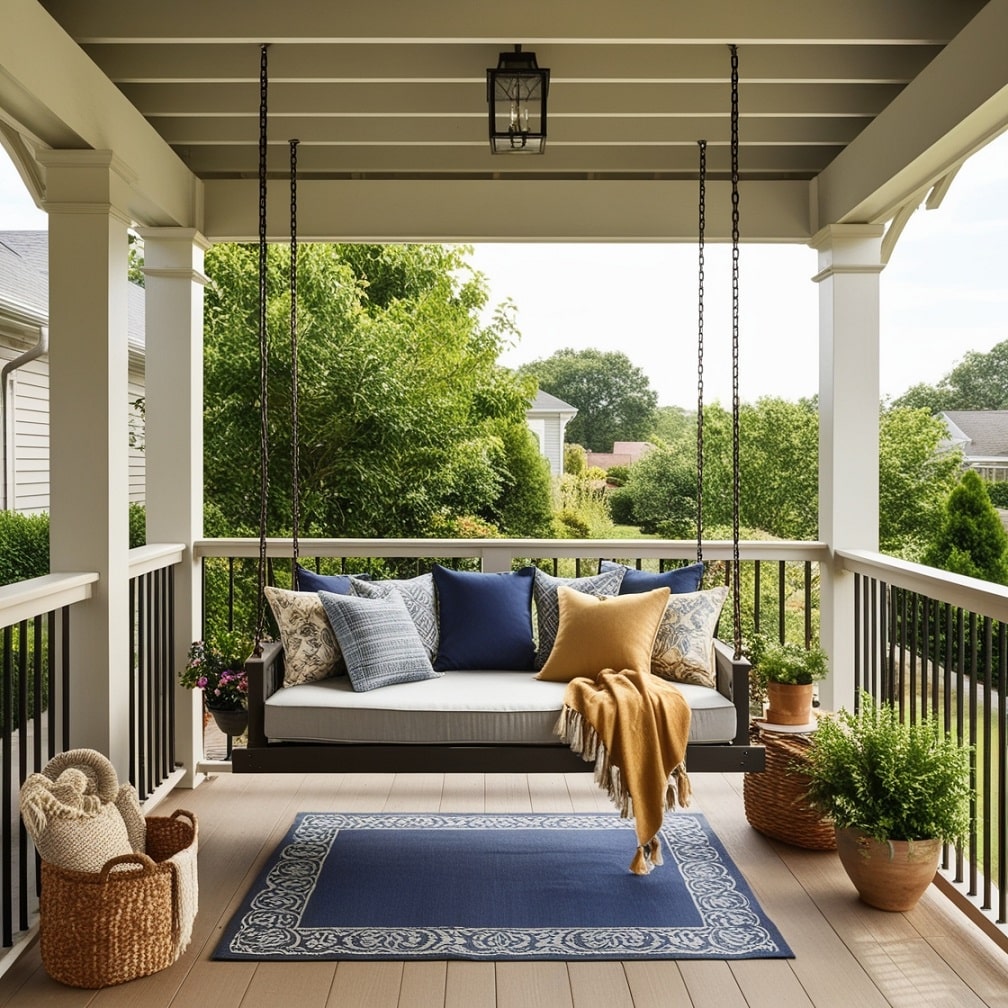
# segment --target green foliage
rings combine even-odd
[[[606,481],[610,486],[621,487],[625,485],[629,477],[631,467],[623,465],[613,465],[606,470],[605,475]]]
[[[676,406],[663,406],[657,408],[653,428],[647,440],[654,442],[664,442],[671,443],[696,437],[696,411]]]
[[[519,538],[547,538],[551,533],[552,524],[551,497],[551,476],[548,462],[540,453],[535,437],[523,421],[506,425],[501,436],[505,462],[502,467],[502,483],[495,510],[500,527],[506,535]]]
[[[999,481],[997,482],[986,482],[985,485],[992,504],[997,508],[1008,509],[1008,481]]]
[[[613,522],[619,525],[633,525],[639,533],[639,526],[636,522],[633,494],[628,487],[621,487],[610,492],[607,497]]]
[[[749,641],[745,651],[751,662],[750,689],[754,698],[762,698],[765,694],[767,684],[771,682],[796,685],[807,685],[824,679],[828,672],[828,661],[825,652],[817,645],[807,648],[789,641],[781,643],[779,639],[763,634],[755,634]]]
[[[587,469],[587,454],[582,444],[564,443],[563,454],[563,473],[578,477],[583,476]]]
[[[985,485],[975,471],[967,470],[963,474],[958,486],[949,495],[941,529],[933,545],[925,553],[924,562],[935,567],[999,584],[1008,584],[1008,536],[996,510],[990,502]]]
[[[894,407],[882,412],[880,419],[879,480],[879,540],[882,551],[917,562],[937,535],[941,524],[943,503],[957,482],[962,456],[957,452],[939,452],[939,445],[947,434],[944,423],[923,409]]]
[[[0,584],[9,584],[49,574],[49,514],[26,515],[10,511],[0,511]]]
[[[854,828],[879,841],[939,839],[945,842],[963,842],[969,830],[969,750],[958,746],[953,738],[940,736],[937,724],[926,719],[904,724],[893,704],[875,705],[870,695],[862,693],[859,713],[842,712],[834,718],[821,718],[803,769],[810,779],[808,795],[811,804],[833,820],[838,828]]]
[[[687,446],[658,446],[646,454],[630,467],[627,483],[616,497],[619,516],[618,521],[636,523],[644,533],[657,533],[670,538],[688,538],[696,534],[696,475],[695,450],[691,455]]]
[[[576,477],[566,474],[553,482],[553,509],[555,517],[555,534],[561,538],[608,538],[612,530],[612,521],[605,487],[602,481]]]
[[[916,384],[894,402],[894,406],[925,408],[934,413],[950,410],[1008,410],[1008,340],[1003,340],[986,353],[971,351],[935,386]]]
[[[146,544],[146,511],[144,505],[132,501],[129,505],[129,548],[135,548]]]
[[[605,352],[595,349],[576,350],[565,347],[548,358],[531,362],[520,369],[522,373],[535,376],[540,388],[576,407],[579,413],[567,426],[567,440],[583,445],[587,451],[611,451],[614,441],[636,441],[645,439],[654,428],[657,396],[644,372],[620,352]]]
[[[518,477],[505,468],[523,454],[509,450],[516,436],[508,429],[523,423],[535,385],[498,368],[495,361],[514,334],[512,313],[503,305],[486,326],[478,322],[486,297],[486,281],[467,267],[464,248],[443,246],[303,245],[299,250],[299,472],[303,534],[372,537],[424,536],[453,516],[470,515],[495,524]],[[259,473],[257,248],[222,244],[207,253],[206,268],[213,281],[207,292],[205,319],[205,397],[206,497],[218,507],[229,535],[259,525]],[[292,508],[288,248],[274,244],[268,248],[269,411],[270,479],[267,530],[272,536],[290,533]],[[542,482],[543,508],[548,506]]]

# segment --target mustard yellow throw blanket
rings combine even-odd
[[[666,810],[688,805],[691,791],[684,760],[691,719],[691,710],[677,686],[646,671],[604,669],[593,678],[579,677],[568,682],[556,733],[586,761],[595,761],[595,781],[608,792],[623,818],[634,819],[639,848],[629,869],[636,874],[646,874],[663,862],[658,834]]]

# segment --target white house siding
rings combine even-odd
[[[0,488],[0,507],[26,514],[48,512],[50,499],[49,402],[49,365],[47,356],[43,355],[13,372],[8,378],[11,388],[12,422],[5,425],[7,443],[4,447],[4,462],[8,474],[3,483],[7,497]],[[129,470],[129,498],[131,502],[144,503],[145,456],[138,446],[130,449]],[[0,333],[0,368],[26,351],[32,344],[12,335]],[[132,404],[144,394],[143,364],[131,361],[129,380],[129,411],[131,420],[137,414]],[[142,423],[137,429],[142,435]],[[122,435],[128,438],[128,429]]]
[[[129,380],[129,428],[137,437],[129,452],[129,499],[131,503],[145,503],[145,467],[146,455],[142,449],[143,441],[143,419],[134,405],[136,400],[144,396],[145,385],[142,364],[135,368],[131,361]]]

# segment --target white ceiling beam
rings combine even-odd
[[[820,174],[818,181],[818,228],[834,223],[882,223],[890,219],[912,194],[924,191],[1008,126],[1008,61],[1004,56],[1005,40],[1008,36],[1008,0],[992,0],[908,87]]]
[[[270,77],[269,108],[270,117],[384,114],[390,109],[405,114],[426,114],[443,109],[464,114],[486,112],[486,80],[432,83],[419,87],[407,82],[385,83],[363,82],[291,84],[278,83]],[[622,83],[607,87],[593,83],[565,83],[550,79],[549,110],[551,115],[620,116],[632,112],[656,117],[728,115],[730,92],[728,81],[710,84],[656,83]],[[810,84],[802,87],[741,81],[740,101],[745,117],[878,115],[899,94],[899,84]],[[123,85],[123,94],[146,116],[236,116],[256,119],[259,105],[258,83],[182,84],[167,86],[152,84]]]
[[[198,227],[199,181],[117,89],[35,0],[4,0],[4,26],[0,38],[0,107],[31,136],[52,148],[112,150],[136,175],[135,198],[130,210],[142,223]]]
[[[419,41],[457,40],[505,45],[521,43],[530,48],[554,40],[680,41],[703,44],[754,43],[841,39],[851,42],[913,44],[946,41],[961,25],[961,8],[977,8],[983,0],[962,0],[957,4],[923,4],[916,0],[843,0],[821,0],[787,4],[746,0],[712,0],[691,4],[657,4],[650,0],[581,0],[577,3],[543,3],[539,0],[514,0],[498,7],[464,0],[443,0],[436,4],[405,3],[389,4],[313,3],[279,3],[269,0],[172,0],[170,13],[161,5],[125,0],[104,0],[99,4],[70,0],[45,0],[47,6],[75,38],[84,43],[171,41],[179,25],[196,26],[204,42],[338,41],[348,39]]]
[[[278,44],[271,47],[269,57],[271,82],[354,81],[485,81],[485,68],[496,65],[498,45],[463,43],[453,44],[411,44],[356,46],[348,44]],[[864,48],[824,44],[805,48],[792,45],[754,44],[745,47],[745,80],[755,83],[907,83],[938,53],[937,45],[878,45]],[[724,45],[628,44],[552,43],[536,50],[539,64],[550,68],[553,80],[561,82],[642,80],[698,83],[725,80],[728,74]],[[166,83],[225,81],[258,82],[259,47],[250,43],[189,45],[162,43],[144,46],[106,43],[85,46],[85,50],[117,84]]]
[[[696,181],[563,180],[413,180],[303,180],[298,187],[299,239],[319,241],[405,242],[445,241],[476,242],[511,241],[696,242]],[[749,180],[740,185],[742,228],[746,242],[806,242],[810,236],[808,216],[808,184],[800,181],[764,183]],[[258,209],[257,184],[255,179],[217,181],[207,180],[205,234],[213,241],[250,241],[257,235]],[[706,240],[713,242],[729,240],[731,225],[730,184],[709,181],[707,189]],[[289,181],[275,180],[268,185],[268,230],[271,241],[289,241]]]

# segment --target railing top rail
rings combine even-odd
[[[694,560],[696,550],[695,540],[615,539],[608,540],[542,539],[343,539],[300,538],[299,542],[300,554],[306,557],[476,557],[507,555],[517,557],[582,557]],[[740,559],[752,560],[824,562],[829,556],[828,547],[824,543],[776,540],[740,542]],[[254,558],[258,556],[259,540],[238,538],[201,539],[193,545],[195,557],[229,557]],[[732,556],[731,541],[719,540],[704,543],[704,555],[706,560],[729,560]],[[267,538],[267,556],[284,558],[291,555],[292,541],[288,538]]]
[[[844,569],[883,581],[892,586],[910,590],[929,598],[984,616],[1008,622],[1008,587],[867,551],[849,550],[836,550],[835,554]]]
[[[129,573],[132,578],[181,563],[185,553],[185,544],[169,543],[167,544],[153,544],[132,548],[129,552]]]
[[[92,594],[92,586],[100,580],[98,573],[65,573],[47,575],[0,587],[0,627],[5,627],[90,598]]]

